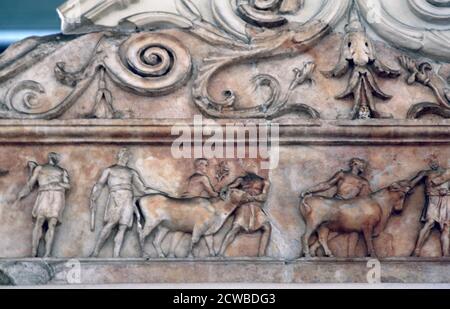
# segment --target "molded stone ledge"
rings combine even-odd
[[[172,130],[177,127],[194,128],[192,119],[181,119],[177,121],[141,120],[98,120],[48,121],[36,120],[30,121],[8,120],[0,121],[0,143],[28,144],[93,143],[99,144],[120,143],[147,144],[171,144],[179,135],[172,135]],[[314,144],[319,145],[362,145],[367,144],[378,145],[415,144],[419,143],[434,144],[445,144],[450,142],[450,121],[446,120],[438,122],[434,121],[400,120],[350,121],[299,121],[287,120],[282,123],[276,123],[279,127],[279,137],[278,142],[282,145]],[[214,124],[204,125],[209,128],[231,126],[241,127],[250,124],[275,124],[274,122],[254,121],[217,120]],[[205,141],[208,136],[202,137]]]
[[[109,284],[189,283],[356,283],[367,283],[367,274],[373,268],[368,266],[369,258],[350,259],[329,259],[319,258],[288,261],[265,259],[240,259],[200,259],[192,260],[178,259],[155,260],[135,259],[81,259],[77,260],[57,259],[32,259],[14,260],[17,262],[40,265],[45,261],[50,267],[54,274],[47,284],[56,285],[66,285],[74,261],[78,261],[81,268],[81,284],[86,285]],[[391,258],[381,260],[381,283],[450,283],[450,259]],[[0,267],[6,263],[11,263],[13,260],[0,260]]]

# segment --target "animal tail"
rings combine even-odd
[[[312,211],[312,207],[308,204],[307,204],[306,200],[311,197],[312,197],[312,194],[309,194],[304,197],[301,198],[300,207],[299,206],[301,214],[305,217],[311,213]]]

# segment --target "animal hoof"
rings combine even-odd
[[[149,253],[145,252],[144,251],[141,255],[142,258],[146,259],[150,259],[151,257],[151,255]]]
[[[311,254],[309,253],[305,253],[304,256],[306,258],[312,258]]]

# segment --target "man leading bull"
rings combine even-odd
[[[91,230],[95,230],[95,224],[96,202],[99,198],[104,187],[108,188],[109,194],[104,217],[104,225],[91,256],[98,257],[101,249],[115,227],[119,227],[114,240],[114,246],[113,257],[119,258],[124,238],[125,232],[132,227],[135,214],[139,223],[140,215],[134,202],[137,197],[156,193],[163,194],[163,193],[147,186],[145,182],[137,171],[128,166],[131,156],[129,150],[125,148],[119,151],[116,164],[104,170],[94,187],[91,194],[91,210],[92,214],[91,223]]]
[[[352,158],[349,163],[350,169],[346,171],[342,170],[335,174],[332,178],[325,182],[319,184],[305,191],[301,195],[302,200],[308,195],[325,192],[332,189],[336,189],[336,194],[332,197],[339,200],[348,200],[356,198],[369,196],[372,192],[369,181],[362,176],[366,171],[368,164],[365,160],[358,158]],[[351,233],[348,238],[348,256],[355,256],[356,245],[359,237],[358,233]],[[314,252],[320,245],[317,241],[310,251]],[[338,235],[338,233],[329,238],[332,239]]]

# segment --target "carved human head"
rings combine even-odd
[[[364,173],[366,171],[367,167],[367,163],[365,160],[358,158],[352,158],[349,164],[351,169],[358,169],[356,170],[360,173]]]
[[[208,160],[204,158],[199,158],[194,161],[194,166],[195,170],[202,173],[206,173],[207,172],[208,164]]]
[[[50,164],[57,165],[60,161],[60,155],[58,153],[52,152],[48,154],[48,160]]]
[[[128,148],[122,148],[119,152],[117,156],[118,163],[121,165],[127,165],[131,157],[131,154]]]
[[[366,160],[365,160],[358,158],[354,158],[350,160],[350,168],[353,169],[358,169],[356,170],[360,173],[364,173],[365,172],[367,168],[367,164]]]
[[[438,170],[440,167],[440,163],[438,159],[435,155],[431,155],[433,156],[430,156],[429,161],[429,167],[433,170]]]

